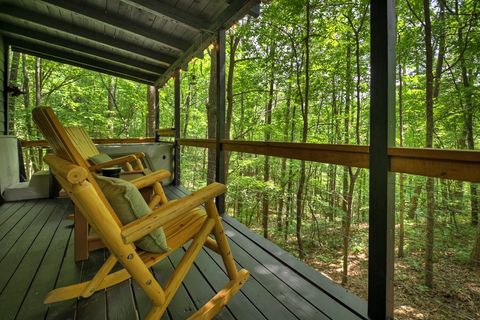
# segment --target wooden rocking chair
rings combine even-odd
[[[45,161],[50,167],[54,175],[83,215],[98,234],[110,253],[109,257],[91,280],[61,288],[54,289],[47,296],[43,303],[52,303],[80,297],[86,298],[99,291],[132,277],[145,292],[153,304],[146,319],[160,319],[204,245],[222,256],[230,282],[208,302],[189,318],[194,319],[210,319],[226,305],[248,279],[249,273],[245,269],[237,270],[221,221],[213,199],[226,191],[225,185],[214,183],[177,201],[171,201],[154,210],[153,212],[125,225],[122,224],[77,150],[71,146],[71,141],[56,117],[52,117],[53,111],[49,108],[36,108],[33,113],[36,122],[54,150],[55,155],[45,155]],[[164,288],[160,286],[149,268],[189,242],[192,241]],[[155,229],[160,227],[164,229],[169,249],[166,253],[156,253],[137,251],[134,242],[149,234]],[[152,184],[154,179],[137,178],[133,183],[137,186]],[[111,272],[117,261],[125,268],[115,272]],[[205,210],[197,208],[204,203]],[[208,235],[214,234],[214,239]]]
[[[47,107],[38,107],[33,110],[33,119],[55,153],[61,157],[92,172],[96,171],[102,168],[116,165],[127,164],[127,170],[133,170],[133,167],[128,163],[132,162],[136,163],[136,169],[144,171],[144,177],[137,184],[139,189],[146,187],[153,189],[153,195],[149,200],[148,206],[152,209],[168,201],[161,184],[162,179],[170,177],[171,173],[166,170],[158,170],[152,173],[145,172],[142,164],[139,158],[140,154],[126,156],[114,159],[106,163],[95,165],[90,164],[88,161],[90,154],[95,153],[96,147],[83,129],[76,128],[67,130],[62,125],[51,108]],[[89,224],[83,215],[79,213],[75,206],[74,219],[75,261],[80,261],[87,260],[90,252],[105,246],[96,235],[89,235]]]
[[[141,171],[146,175],[150,173],[150,171],[145,169],[141,160],[146,155],[142,152],[137,152],[133,154],[116,158],[109,161],[97,164],[92,164],[87,160],[100,154],[100,152],[84,129],[80,127],[65,127],[66,132],[82,157],[89,166],[89,171],[97,171],[104,168],[120,165],[128,172]],[[153,185],[155,195],[149,202],[149,207],[152,208],[160,204],[166,203],[168,201],[165,194],[161,183],[156,181]],[[165,179],[170,176],[166,171],[165,173]],[[134,162],[135,167],[131,166]]]

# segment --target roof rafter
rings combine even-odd
[[[102,58],[121,65],[134,67],[145,72],[160,74],[167,70],[166,68],[151,64],[141,61],[109,52],[95,47],[85,45],[66,39],[56,37],[50,34],[12,24],[8,23],[2,23],[2,32],[5,32],[7,36],[15,38],[19,35],[26,38],[38,40],[55,45],[68,48],[79,52]]]
[[[168,66],[176,60],[176,57],[160,53],[150,49],[132,44],[128,42],[101,34],[94,31],[85,29],[69,23],[67,23],[58,19],[31,11],[27,9],[7,4],[2,4],[3,11],[0,11],[0,15],[5,15],[24,20],[62,32],[74,35],[107,46],[119,49],[142,56],[149,58],[153,61],[162,63]]]
[[[123,17],[118,16],[110,12],[100,10],[85,3],[78,3],[72,0],[68,1],[60,0],[43,0],[41,1],[71,12],[76,13],[126,32],[136,36],[140,36],[175,50],[184,51],[189,47],[189,43],[180,38],[169,35],[157,30],[153,31],[146,28],[135,23],[135,21],[128,20]]]
[[[125,78],[139,82],[150,84],[155,80],[156,76],[150,73],[146,73],[126,68],[106,62],[103,62],[100,67],[97,60],[71,52],[68,52],[38,43],[14,38],[8,38],[7,41],[13,48],[19,51],[36,56],[42,57],[51,60],[84,68],[99,72],[113,75],[119,77]]]
[[[132,6],[137,8],[151,13],[157,15],[162,15],[178,22],[191,29],[195,31],[199,31],[208,29],[208,25],[205,21],[200,18],[196,16],[191,15],[184,12],[180,12],[178,9],[160,1],[154,0],[121,0],[124,2]]]

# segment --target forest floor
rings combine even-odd
[[[468,251],[471,246],[471,235],[475,229],[463,224],[460,228],[448,228],[440,222],[437,226],[435,233],[436,237],[436,248],[434,262],[434,288],[429,288],[424,285],[424,270],[422,246],[424,242],[424,229],[421,224],[414,222],[409,227],[410,231],[406,234],[405,257],[395,259],[395,319],[431,319],[440,320],[463,319],[480,319],[480,271],[472,269],[468,264]],[[356,225],[353,234],[349,259],[348,283],[344,287],[351,292],[365,299],[367,298],[368,260],[365,250],[368,237],[368,226]],[[342,254],[341,246],[331,248],[331,239],[329,245],[324,244],[308,245],[308,252],[305,262],[335,282],[341,285],[342,273]],[[272,237],[274,241],[292,254],[296,254],[296,239],[292,236],[286,243],[279,239]],[[468,234],[458,234],[458,230],[470,230]],[[337,235],[337,244],[341,242]]]

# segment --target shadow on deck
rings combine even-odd
[[[68,199],[56,199],[7,203],[0,206],[0,319],[143,319],[150,308],[150,302],[136,284],[130,280],[95,294],[87,299],[72,300],[47,306],[42,304],[42,300],[51,289],[91,278],[107,256],[106,249],[92,252],[88,261],[75,264],[73,256],[73,236],[72,221],[64,219],[73,209]],[[364,319],[366,312],[366,303],[329,280],[272,243],[260,237],[232,218],[224,217],[224,224],[236,262],[242,267],[250,271],[251,277],[242,289],[215,318],[219,319]],[[203,250],[179,290],[162,319],[184,319],[213,296],[215,291],[222,288],[228,280],[219,256]],[[163,284],[182,257],[178,252],[167,259],[154,267],[155,276]],[[188,191],[181,187],[167,187],[167,196],[172,199],[185,195]]]

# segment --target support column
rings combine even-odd
[[[368,314],[371,319],[393,319],[393,288],[394,254],[395,181],[394,174],[389,172],[390,161],[388,155],[388,148],[395,145],[395,31],[395,0],[372,0],[370,10],[371,46],[370,50],[371,58],[370,121],[370,147],[369,216],[369,258],[368,281]]]
[[[175,133],[174,156],[174,185],[178,186],[181,182],[180,177],[181,173],[180,172],[180,148],[178,142],[179,137],[180,139],[180,69],[176,69],[174,76],[174,107],[175,111],[174,115],[175,129]]]
[[[1,47],[3,50],[2,54],[3,54],[3,81],[4,86],[3,87],[3,98],[4,106],[3,104],[4,120],[4,135],[10,135],[9,128],[10,130],[9,123],[9,115],[8,100],[9,96],[7,91],[7,87],[9,83],[9,46],[7,42],[6,44],[5,38],[0,36],[0,40],[2,45]]]
[[[155,87],[155,130],[158,130],[160,126],[159,127],[160,121],[160,113],[159,106],[160,108],[159,99],[159,88]],[[157,132],[156,135],[157,137]]]
[[[216,99],[217,103],[216,126],[216,142],[215,146],[216,150],[215,181],[222,183],[225,183],[225,154],[221,142],[225,136],[225,108],[226,104],[225,97],[226,88],[225,81],[225,29],[219,29],[217,37],[217,52],[216,50],[217,57],[216,92],[217,96]],[[220,214],[225,214],[225,196],[224,194],[217,197],[216,200],[217,209]]]

